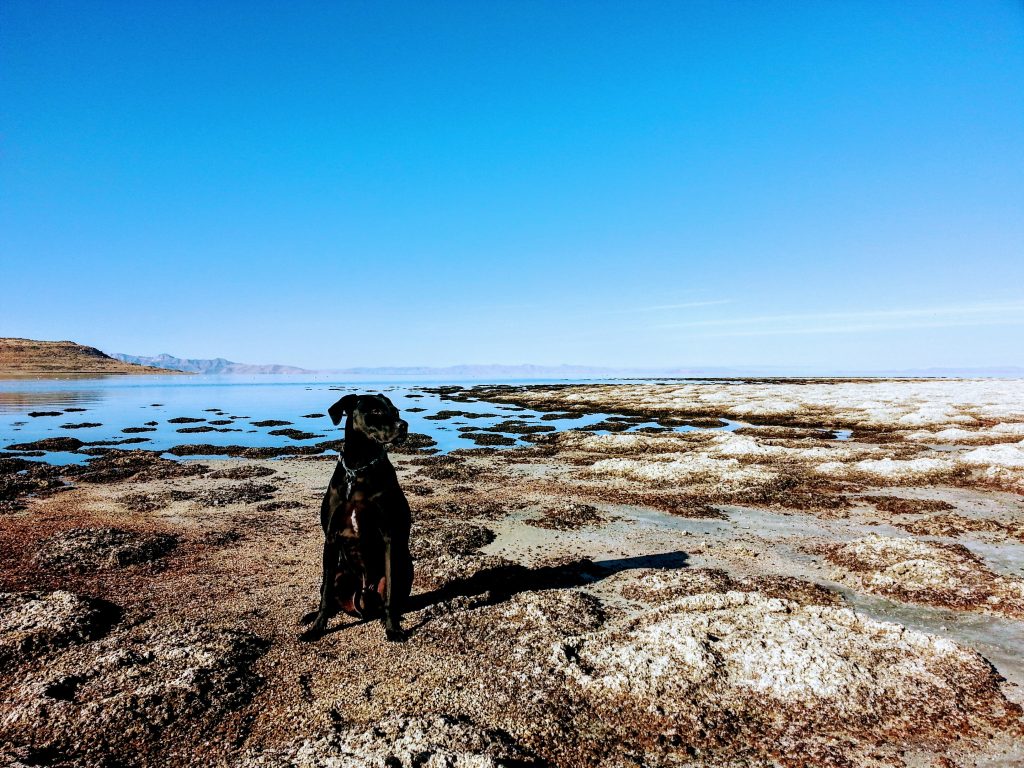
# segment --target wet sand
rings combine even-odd
[[[1021,465],[1024,383],[1014,382],[757,383],[712,385],[638,385],[452,389],[445,396],[562,413],[597,412],[639,423],[705,422],[692,432],[532,432],[532,447],[392,455],[414,511],[413,549],[417,573],[406,644],[387,644],[381,626],[335,619],[330,634],[310,645],[299,641],[298,617],[315,606],[319,575],[319,500],[333,467],[330,457],[177,461],[113,450],[73,477],[3,468],[30,489],[0,514],[0,662],[0,757],[24,765],[192,765],[286,766],[383,765],[733,766],[738,765],[1020,765],[1024,684],[1024,503]],[[769,426],[714,431],[722,418]]]

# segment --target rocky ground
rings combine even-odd
[[[102,448],[84,468],[55,468],[16,458],[0,459],[0,757],[0,764],[31,766],[235,765],[240,766],[953,766],[1022,764],[1024,733],[1024,382],[901,382],[889,381],[445,389],[454,406],[472,398],[563,414],[601,412],[612,417],[585,430],[553,432],[522,424],[533,447],[504,449],[475,438],[455,454],[433,455],[422,438],[393,458],[414,510],[413,550],[417,572],[407,643],[387,644],[381,626],[336,619],[322,640],[302,644],[296,620],[315,605],[319,574],[319,500],[333,467],[329,457],[264,458],[256,454],[218,461],[170,461],[145,451]],[[749,425],[722,432],[723,418]]]
[[[138,365],[115,359],[95,348],[68,341],[40,341],[20,338],[0,337],[0,373],[7,375],[97,374],[114,375],[179,374],[179,371],[170,371],[145,365]]]

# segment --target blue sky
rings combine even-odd
[[[289,363],[311,367],[516,362],[644,366],[802,366],[824,370],[1024,364],[1024,5],[1018,2],[572,2],[90,3],[4,0],[0,14],[0,334],[82,341],[109,351]]]

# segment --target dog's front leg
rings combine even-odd
[[[313,625],[300,637],[305,640],[316,639],[324,633],[328,619],[331,614],[335,599],[335,571],[338,566],[339,551],[335,536],[328,532],[325,538],[322,563],[322,581],[319,608],[312,617]]]
[[[407,634],[400,626],[406,598],[411,590],[412,574],[408,571],[411,560],[407,540],[389,536],[385,540],[385,611],[384,622],[387,640],[395,642],[401,642],[407,639]]]

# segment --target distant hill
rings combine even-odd
[[[303,374],[312,372],[298,367],[275,364],[250,364],[234,362],[223,358],[207,359],[183,359],[165,353],[155,356],[137,356],[114,352],[112,356],[123,362],[149,366],[167,370],[207,375],[238,374]]]
[[[441,381],[484,381],[557,379],[676,378],[852,377],[964,377],[1024,378],[1024,368],[1010,366],[982,368],[943,368],[865,371],[825,370],[801,366],[673,367],[649,368],[572,365],[500,364],[468,364],[448,366],[402,366],[356,367],[316,371],[288,365],[239,363],[222,358],[206,359],[181,358],[166,354],[143,356],[119,353],[105,354],[99,350],[68,341],[50,342],[0,337],[0,373],[18,374],[51,373],[115,373],[126,374],[189,373],[205,375],[289,374],[298,375],[318,373],[339,376],[426,379]]]
[[[24,375],[73,374],[114,374],[123,375],[168,374],[167,370],[115,359],[95,348],[68,341],[42,341],[18,338],[0,338],[0,373]]]

